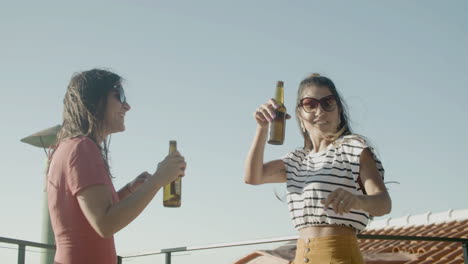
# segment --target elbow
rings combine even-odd
[[[384,215],[385,215],[390,213],[392,209],[392,203],[390,199],[389,200],[386,207],[385,206],[385,210]]]
[[[380,206],[380,210],[378,210],[375,215],[374,213],[374,216],[382,216],[386,215],[390,213],[392,208],[391,200],[388,200],[381,208]]]
[[[100,237],[104,239],[111,238],[113,236],[113,232],[111,232],[107,230],[102,230],[103,229],[99,230],[95,230]]]
[[[245,184],[254,185],[258,185],[262,183],[259,182],[246,177],[245,179],[244,177],[244,182]]]
[[[389,214],[391,211],[391,209],[385,208],[380,208],[382,209],[378,211],[371,215],[378,217],[379,217]]]
[[[101,223],[96,223],[96,224],[94,227],[95,232],[102,238],[104,239],[111,238],[114,234],[115,232],[110,228],[106,225]]]
[[[390,213],[392,209],[392,202],[390,197],[387,192],[387,195],[385,203],[383,210],[383,214],[381,215],[385,215]]]
[[[244,183],[246,184],[253,185],[257,185],[262,184],[258,181],[258,177],[255,177],[255,173],[251,173],[253,172],[247,170],[245,173],[244,179]]]

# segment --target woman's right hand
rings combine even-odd
[[[254,113],[254,118],[259,126],[263,128],[268,126],[269,122],[271,122],[276,116],[275,112],[278,107],[279,107],[275,100],[272,98],[266,103],[261,105]]]
[[[263,128],[265,128],[268,126],[269,122],[273,121],[276,117],[276,109],[280,107],[279,106],[275,100],[275,99],[271,98],[267,103],[261,105],[254,113],[254,118],[259,126]],[[292,117],[288,114],[286,114],[286,119],[290,119]]]
[[[180,176],[184,176],[185,174],[186,163],[184,157],[177,151],[168,155],[164,160],[159,163],[156,171],[153,176],[160,177],[163,179],[164,185],[168,184],[174,181]]]

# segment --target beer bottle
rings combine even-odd
[[[269,127],[270,132],[268,142],[269,144],[278,145],[282,145],[284,141],[285,133],[286,109],[284,105],[284,86],[283,81],[278,81],[277,83],[275,99],[277,104],[280,106],[275,110],[276,118],[270,122]]]
[[[181,177],[178,177],[176,180],[171,183],[164,186],[163,193],[163,203],[164,207],[180,207],[181,205]],[[177,145],[176,141],[172,140],[169,143],[169,153],[174,153],[177,149]]]

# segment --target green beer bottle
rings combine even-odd
[[[180,207],[181,205],[181,177],[178,177],[176,180],[171,183],[164,186],[163,193],[163,203],[164,207]],[[169,154],[174,152],[177,151],[177,145],[176,141],[172,140],[169,143]]]
[[[275,113],[276,115],[275,119],[270,122],[269,127],[269,133],[270,131],[268,142],[269,144],[278,145],[282,145],[284,141],[285,133],[286,109],[284,105],[284,84],[282,80],[277,82],[275,98],[276,102],[279,106]]]

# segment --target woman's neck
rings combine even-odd
[[[96,143],[99,145],[101,145],[104,141],[105,140],[101,137],[96,137]]]
[[[313,147],[312,151],[313,153],[320,152],[326,149],[333,141],[326,137],[327,136],[322,133],[318,132],[309,132],[309,136],[311,140]]]
[[[103,133],[99,133],[95,136],[97,137],[95,138],[98,145],[102,145],[107,138],[108,136],[108,134],[104,132]]]

